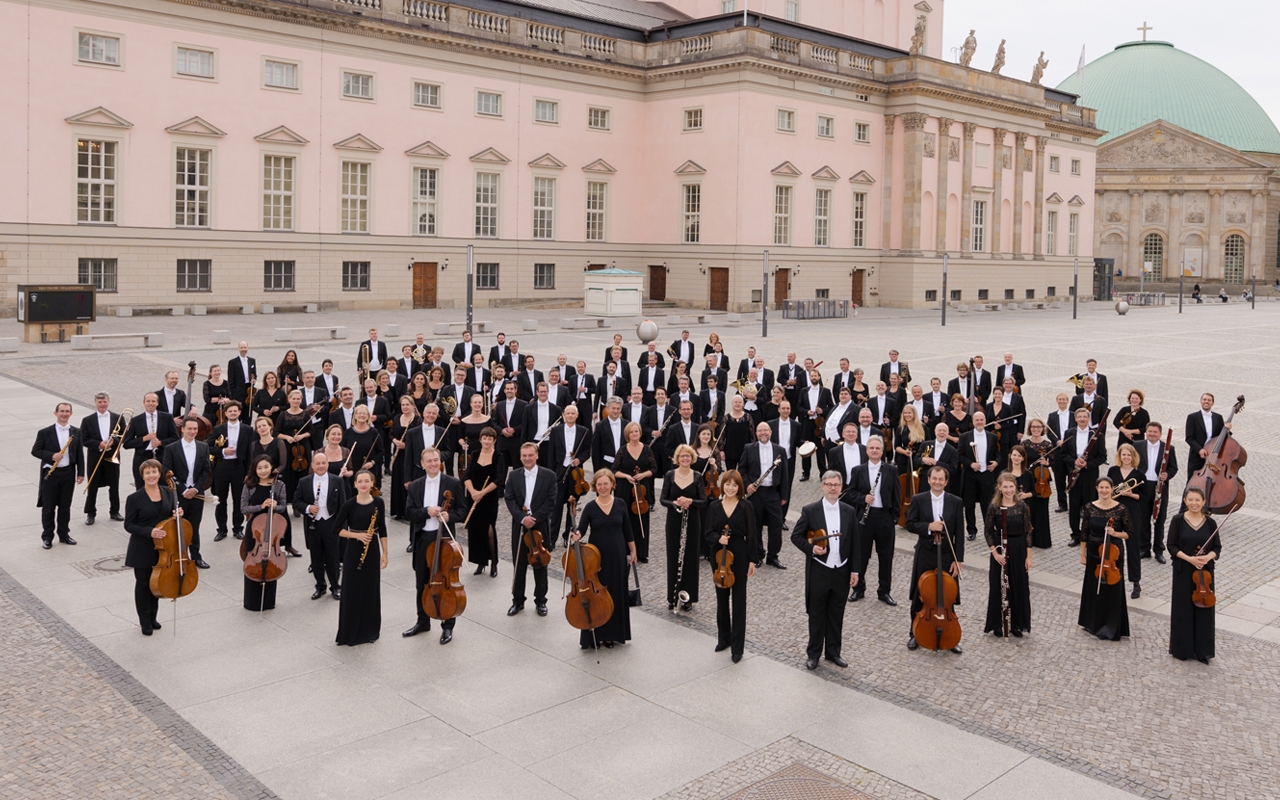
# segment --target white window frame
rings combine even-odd
[[[1045,245],[1047,255],[1056,255],[1057,232],[1058,212],[1054,210],[1048,210],[1046,217],[1046,226],[1045,230],[1046,234]]]
[[[1060,157],[1056,155],[1050,155],[1048,158],[1048,171],[1052,173],[1060,173]]]
[[[794,22],[798,23],[800,20],[800,5],[799,0],[785,0],[784,5],[784,19],[790,22]]]
[[[988,200],[974,199],[971,220],[971,252],[986,252],[986,220],[988,205]]]
[[[369,103],[376,102],[377,93],[376,80],[376,73],[365,70],[342,68],[340,72],[341,82],[341,99]],[[369,95],[352,94],[348,92],[349,84],[348,78],[367,78]]]
[[[1081,159],[1071,159],[1070,170],[1071,170],[1070,174],[1073,176],[1080,176],[1082,173],[1082,166]]]
[[[548,125],[560,125],[560,120],[559,112],[560,108],[559,101],[546,98],[534,98],[534,111],[533,120],[535,124]],[[540,111],[549,107],[551,114],[551,119],[545,119],[540,117]]]
[[[475,96],[474,112],[476,116],[494,119],[499,119],[504,117],[504,96],[502,92],[477,88]],[[483,97],[492,97],[496,98],[496,110],[492,111],[482,110],[481,101]]]
[[[817,115],[817,121],[816,134],[819,138],[830,139],[835,139],[835,117],[828,115]],[[827,127],[825,134],[823,130],[824,121]]]
[[[190,79],[205,82],[217,82],[218,58],[218,52],[216,48],[180,43],[174,43],[172,56],[173,78]],[[209,64],[209,75],[183,70],[181,66],[181,57],[183,52],[204,54],[208,56]]]
[[[173,159],[174,169],[174,227],[205,229],[211,228],[213,155],[212,149],[179,144],[174,149]],[[189,183],[183,179],[192,177],[189,171],[180,169],[179,163],[192,164],[191,154],[196,154],[196,183]],[[199,163],[201,154],[203,158],[202,172]]]
[[[682,133],[699,132],[703,130],[705,125],[704,108],[700,106],[696,107],[691,107],[682,109]]]
[[[474,176],[473,211],[473,230],[475,238],[494,239],[500,238],[501,233],[500,222],[500,210],[502,183],[501,173],[495,172],[477,171]],[[485,198],[482,203],[482,191],[488,192],[491,188],[492,200]],[[486,183],[491,182],[492,186],[481,187],[482,178]]]
[[[781,107],[777,107],[775,113],[775,125],[778,132],[793,134],[796,132],[796,117],[797,113],[795,109]]]
[[[369,234],[371,229],[373,165],[370,161],[351,159],[345,159],[340,162],[339,181],[339,232],[346,234]]]
[[[263,277],[263,291],[272,293],[291,292],[296,291],[296,280],[297,276],[296,261],[287,259],[283,260],[272,259],[263,261],[264,268]]]
[[[608,232],[609,182],[588,180],[586,188],[585,204],[586,216],[584,237],[586,241],[603,242],[608,240]]]
[[[411,82],[411,104],[414,108],[437,111],[443,110],[443,85],[438,82],[423,80],[415,80]],[[435,104],[419,102],[419,87],[424,87],[433,88],[435,93]]]
[[[867,204],[868,192],[854,191],[853,197],[852,222],[853,220],[851,247],[856,248],[866,248],[866,240]]]
[[[119,202],[120,141],[108,138],[76,137],[76,219],[78,224],[103,225],[115,225]],[[81,158],[80,146],[81,142],[88,142],[91,148],[86,154],[86,165],[90,171],[89,177],[80,178]],[[98,164],[94,164],[92,143],[100,145]],[[81,197],[88,198],[84,210],[84,218],[81,217]],[[110,167],[106,164],[108,145],[110,150]],[[100,177],[92,177],[95,170]]]
[[[871,123],[859,121],[855,123],[855,143],[862,144],[871,144]]]
[[[736,0],[721,0],[721,14],[736,13],[737,10],[736,5]]]
[[[830,224],[832,197],[832,190],[827,187],[820,186],[815,189],[814,222],[814,247],[829,247],[831,243],[831,228]]]
[[[118,289],[118,258],[98,258],[88,257],[78,259],[77,268],[77,285],[94,286],[98,292],[109,293],[116,293]]]
[[[212,292],[212,259],[175,259],[175,291],[181,293]],[[179,285],[178,277],[183,274],[178,271],[182,269],[185,264],[186,287]],[[192,286],[192,277],[191,268],[193,264],[195,268],[195,286]],[[202,270],[200,265],[206,265],[207,269]],[[203,276],[205,285],[200,285]]]
[[[296,204],[298,173],[298,158],[294,153],[262,152],[261,156],[259,177],[262,231],[294,231],[296,223]],[[268,219],[272,221],[279,219],[280,225],[267,225]],[[284,173],[287,165],[287,173],[288,188],[283,188],[286,178]],[[274,188],[279,181],[281,188]]]
[[[119,70],[124,68],[125,60],[125,43],[123,35],[118,33],[84,28],[76,28],[73,40],[73,63],[83,66]],[[93,60],[89,58],[82,58],[80,49],[81,37],[97,37],[107,40],[115,40],[116,58],[115,62],[103,60]],[[90,44],[90,56],[92,53],[92,44]],[[106,48],[104,41],[104,53]]]
[[[687,244],[697,244],[701,242],[701,224],[702,186],[701,182],[691,182],[681,184],[680,198],[681,224],[681,242]]]
[[[533,288],[535,291],[540,290],[555,290],[556,265],[553,263],[535,263],[533,274]],[[549,282],[545,279],[549,276]]]
[[[550,241],[556,239],[556,206],[557,180],[554,176],[534,175],[532,183],[532,238],[536,240]]]
[[[295,60],[264,55],[261,59],[261,88],[269,90],[296,93],[300,92],[302,87],[302,77],[301,62]],[[293,71],[294,85],[290,86],[268,82],[267,71],[273,65],[292,67]]]
[[[371,261],[343,261],[341,265],[341,282],[343,291],[371,291]]]
[[[496,291],[500,290],[500,262],[482,262],[476,264],[475,281],[475,289],[479,291]],[[486,285],[481,285],[482,276],[484,277]],[[488,285],[490,276],[492,279],[492,285]]]
[[[794,212],[794,186],[790,184],[775,184],[773,219],[773,245],[778,246],[790,246],[792,242],[792,220]]]
[[[612,112],[611,108],[599,106],[588,106],[587,113],[587,130],[611,132]],[[592,117],[593,113],[603,114],[602,118],[604,123],[602,126],[592,124]]]
[[[440,226],[439,210],[440,184],[440,169],[437,165],[423,164],[414,164],[411,170],[411,207],[412,211],[411,228],[411,236],[438,237]],[[429,174],[429,194],[424,196],[422,180],[425,172]],[[429,220],[424,231],[423,215],[429,215]]]
[[[1076,256],[1078,253],[1078,244],[1079,214],[1074,212],[1069,214],[1068,243],[1068,256]]]

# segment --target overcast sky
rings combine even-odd
[[[1049,61],[1044,80],[1046,86],[1056,86],[1076,69],[1083,44],[1088,62],[1112,51],[1118,44],[1143,38],[1137,29],[1145,22],[1152,27],[1147,39],[1171,42],[1175,47],[1209,62],[1235,80],[1260,103],[1272,120],[1280,124],[1280,52],[1274,41],[1280,26],[1280,3],[1275,0],[1228,0],[1216,3],[1187,0],[1163,0],[1159,2],[1131,0],[1074,0],[1070,3],[1044,3],[1033,0],[944,0],[944,59],[958,60],[958,50],[971,28],[976,29],[978,49],[971,66],[989,70],[1000,39],[1007,39],[1004,74],[1027,81],[1041,49]]]

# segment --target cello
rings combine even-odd
[[[429,577],[422,594],[422,607],[427,616],[433,619],[446,620],[459,616],[464,612],[467,600],[465,590],[459,578],[459,569],[463,559],[463,552],[446,523],[449,508],[452,502],[452,491],[445,490],[439,513],[440,530],[435,541],[428,545],[425,556],[429,569]],[[449,538],[444,538],[446,532]]]
[[[1227,513],[1237,510],[1244,505],[1246,497],[1243,480],[1239,476],[1239,471],[1247,462],[1247,452],[1231,434],[1229,426],[1237,413],[1243,409],[1245,402],[1244,395],[1239,395],[1227,418],[1221,432],[1205,445],[1205,464],[1188,479],[1185,489],[1198,488],[1205,496],[1205,509],[1212,513]]]
[[[259,513],[253,520],[250,527],[256,542],[255,546],[244,554],[243,572],[246,578],[262,584],[263,601],[265,599],[266,582],[277,580],[284,575],[287,569],[287,557],[282,548],[282,540],[288,525],[286,518],[273,506],[268,513]],[[278,478],[273,481],[272,494],[280,483]],[[260,601],[260,615],[264,604]]]
[[[951,546],[950,536],[944,524],[942,531],[933,532],[937,549],[935,569],[924,572],[917,581],[918,596],[923,605],[913,621],[912,633],[920,647],[933,650],[950,650],[959,645],[961,638],[961,627],[957,616],[954,611],[954,604],[958,596],[958,583],[948,570],[942,568],[942,538]],[[957,560],[952,547],[953,562]]]
[[[165,531],[165,537],[152,540],[157,553],[157,563],[152,569],[149,585],[150,590],[154,596],[174,601],[193,592],[198,584],[198,572],[188,554],[194,530],[191,524],[182,518],[178,492],[172,471],[168,471],[164,477],[173,502],[174,515],[157,526]],[[174,614],[176,622],[176,604]]]
[[[594,630],[611,619],[614,611],[613,597],[599,581],[599,571],[601,564],[601,554],[593,544],[582,544],[580,537],[573,541],[561,559],[566,581],[570,584],[566,599],[565,615],[570,625],[579,630],[591,630],[595,638]],[[578,532],[572,521],[576,518],[577,499],[570,496],[568,503],[571,534]]]

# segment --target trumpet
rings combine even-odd
[[[1073,384],[1076,388],[1083,389],[1083,380],[1086,373],[1077,373],[1067,379],[1067,382]]]
[[[108,439],[108,442],[118,437],[120,441],[111,450],[110,455],[99,458],[85,485],[84,493],[87,493],[103,461],[119,465],[119,453],[123,443],[123,433],[130,423],[135,411],[131,408],[126,407],[113,427]]]
[[[1113,487],[1113,497],[1124,492],[1131,492],[1141,485],[1143,481],[1137,477],[1131,477]]]

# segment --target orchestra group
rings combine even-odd
[[[1209,393],[1185,422],[1187,484],[1170,518],[1170,480],[1179,472],[1170,429],[1150,417],[1138,388],[1116,403],[1092,358],[1042,418],[1023,403],[1024,370],[1008,352],[993,371],[979,355],[957,364],[954,378],[913,382],[909,365],[892,349],[874,381],[844,358],[829,378],[793,352],[774,370],[752,346],[735,366],[715,333],[699,348],[685,331],[665,349],[652,341],[634,358],[616,334],[597,372],[563,354],[545,369],[500,332],[487,352],[465,332],[449,354],[418,337],[394,354],[371,328],[344,380],[328,358],[314,372],[289,349],[277,366],[259,365],[244,341],[229,362],[210,366],[197,404],[192,360],[184,392],[178,370],[142,399],[142,411],[114,411],[105,391],[77,428],[70,403],[57,403],[55,424],[39,431],[31,454],[41,461],[42,546],[75,545],[69,526],[75,488],[84,482],[84,525],[95,524],[98,490],[107,488],[110,518],[125,523],[141,633],[159,629],[158,599],[190,593],[207,563],[201,533],[206,497],[216,498],[213,541],[239,539],[246,610],[273,609],[277,582],[297,550],[293,522],[300,523],[317,601],[329,594],[339,603],[337,644],[375,642],[381,629],[379,570],[388,567],[390,519],[406,523],[417,592],[413,637],[440,621],[441,644],[449,643],[467,598],[460,572],[464,542],[474,581],[497,577],[504,549],[513,563],[510,616],[525,609],[529,569],[535,613],[547,616],[551,556],[562,542],[568,616],[584,647],[611,647],[630,640],[629,606],[638,603],[638,564],[648,562],[652,535],[665,540],[667,608],[679,614],[699,603],[700,571],[711,569],[719,643],[737,663],[744,653],[748,584],[764,566],[784,571],[783,531],[802,553],[810,670],[823,658],[840,667],[843,614],[874,581],[877,599],[891,607],[896,528],[917,536],[910,583],[907,647],[962,652],[955,609],[965,548],[981,534],[991,557],[985,633],[1021,638],[1031,630],[1030,571],[1036,550],[1050,548],[1050,502],[1069,517],[1070,541],[1084,567],[1078,625],[1106,641],[1130,635],[1126,597],[1139,598],[1144,561],[1174,562],[1169,653],[1206,662],[1214,656],[1213,570],[1221,549],[1222,518],[1244,502],[1236,474],[1244,455]],[[822,495],[787,522],[793,485],[815,478]],[[120,451],[131,451],[133,493],[120,505]],[[511,515],[510,531],[497,530],[501,506]]]

